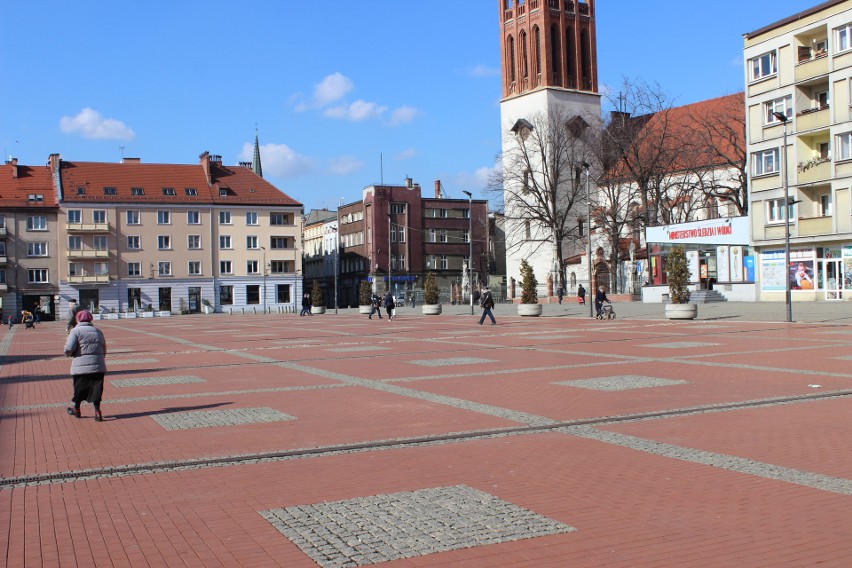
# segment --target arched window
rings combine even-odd
[[[508,63],[509,67],[508,71],[509,77],[508,77],[510,85],[516,83],[516,74],[515,51],[515,44],[513,36],[509,36],[507,44],[508,44]]]
[[[541,37],[540,28],[537,26],[534,27],[535,55],[534,53],[535,61],[536,83],[537,85],[541,83]]]
[[[531,235],[531,224],[529,220],[526,220],[524,224],[525,236],[526,239],[529,240],[532,238]]]
[[[559,40],[560,35],[558,32],[558,28],[555,24],[551,29],[551,47],[550,51],[552,60],[551,62],[552,76],[553,84],[557,85],[561,84],[561,66]]]
[[[528,79],[529,75],[528,56],[528,49],[527,36],[525,31],[521,31],[521,75],[523,79]]]
[[[572,28],[568,28],[566,31],[565,46],[565,56],[567,67],[567,86],[571,88],[576,87],[576,51],[574,37],[574,32]]]
[[[581,43],[580,47],[581,61],[581,66],[583,82],[582,88],[587,90],[591,89],[591,64],[590,43],[588,30],[582,30],[580,36]]]

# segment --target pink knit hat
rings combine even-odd
[[[90,311],[83,309],[77,312],[75,318],[78,323],[83,322],[89,322],[93,321],[93,317]]]

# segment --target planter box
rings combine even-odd
[[[141,317],[146,318],[153,318],[154,316],[154,312],[150,311],[143,311],[145,312],[140,312]]]
[[[423,304],[421,308],[423,315],[438,315],[442,313],[442,304]]]
[[[133,319],[137,318],[137,313],[135,312],[124,312],[119,314],[119,317],[123,319]]]
[[[359,314],[370,314],[372,310],[372,306],[368,305],[360,305],[358,306],[359,310]]]
[[[313,306],[311,309],[311,313],[314,314],[325,314],[326,310],[326,306]]]
[[[687,304],[667,304],[665,307],[665,314],[668,319],[682,319],[691,320],[697,318],[697,313],[698,305],[689,303]]]
[[[212,306],[202,305],[202,313],[205,314],[210,314],[214,312],[214,308]]]
[[[95,313],[97,314],[92,314],[93,320],[98,321],[96,320],[101,320],[103,319],[102,314],[99,314]]]
[[[544,307],[540,304],[518,304],[518,315],[521,316],[532,317],[536,317],[541,315]]]
[[[156,315],[154,316],[159,317],[168,317],[172,314],[171,313],[170,311],[158,311],[153,313]]]
[[[119,313],[106,313],[108,314],[104,314],[104,319],[109,320],[118,320],[119,318]]]

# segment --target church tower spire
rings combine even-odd
[[[254,150],[252,164],[252,171],[260,177],[263,177],[262,172],[261,160],[260,157],[259,140],[257,128],[256,129],[256,134],[254,146]]]

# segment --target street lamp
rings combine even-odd
[[[591,231],[592,227],[591,218],[590,181],[590,164],[586,162],[582,162],[581,166],[585,169],[586,179],[587,216],[587,264],[589,279],[589,289],[588,291],[591,300],[595,291],[592,279],[592,262],[591,258],[592,254]],[[588,302],[589,308],[589,316],[594,318],[593,307],[593,301]]]
[[[338,278],[339,232],[339,210],[338,212],[338,226],[334,230],[334,237],[333,241],[334,247],[334,302],[335,314],[338,314]]]
[[[262,261],[263,262],[262,267],[263,272],[262,276],[263,290],[262,294],[263,300],[263,313],[266,313],[267,306],[267,302],[266,295],[267,297],[266,282],[267,271],[266,266],[266,250],[264,246],[260,246],[260,248],[263,252]]]
[[[773,116],[783,124],[783,134],[782,159],[784,198],[785,240],[785,266],[784,270],[785,288],[786,322],[792,322],[792,310],[790,273],[790,205],[787,158],[787,147],[788,119],[785,113],[777,112],[773,112]]]
[[[464,190],[461,192],[468,196],[469,204],[468,214],[469,220],[469,258],[468,262],[469,278],[469,291],[470,315],[474,315],[473,298],[473,272],[472,268],[473,256],[473,245],[472,222],[472,193]]]

